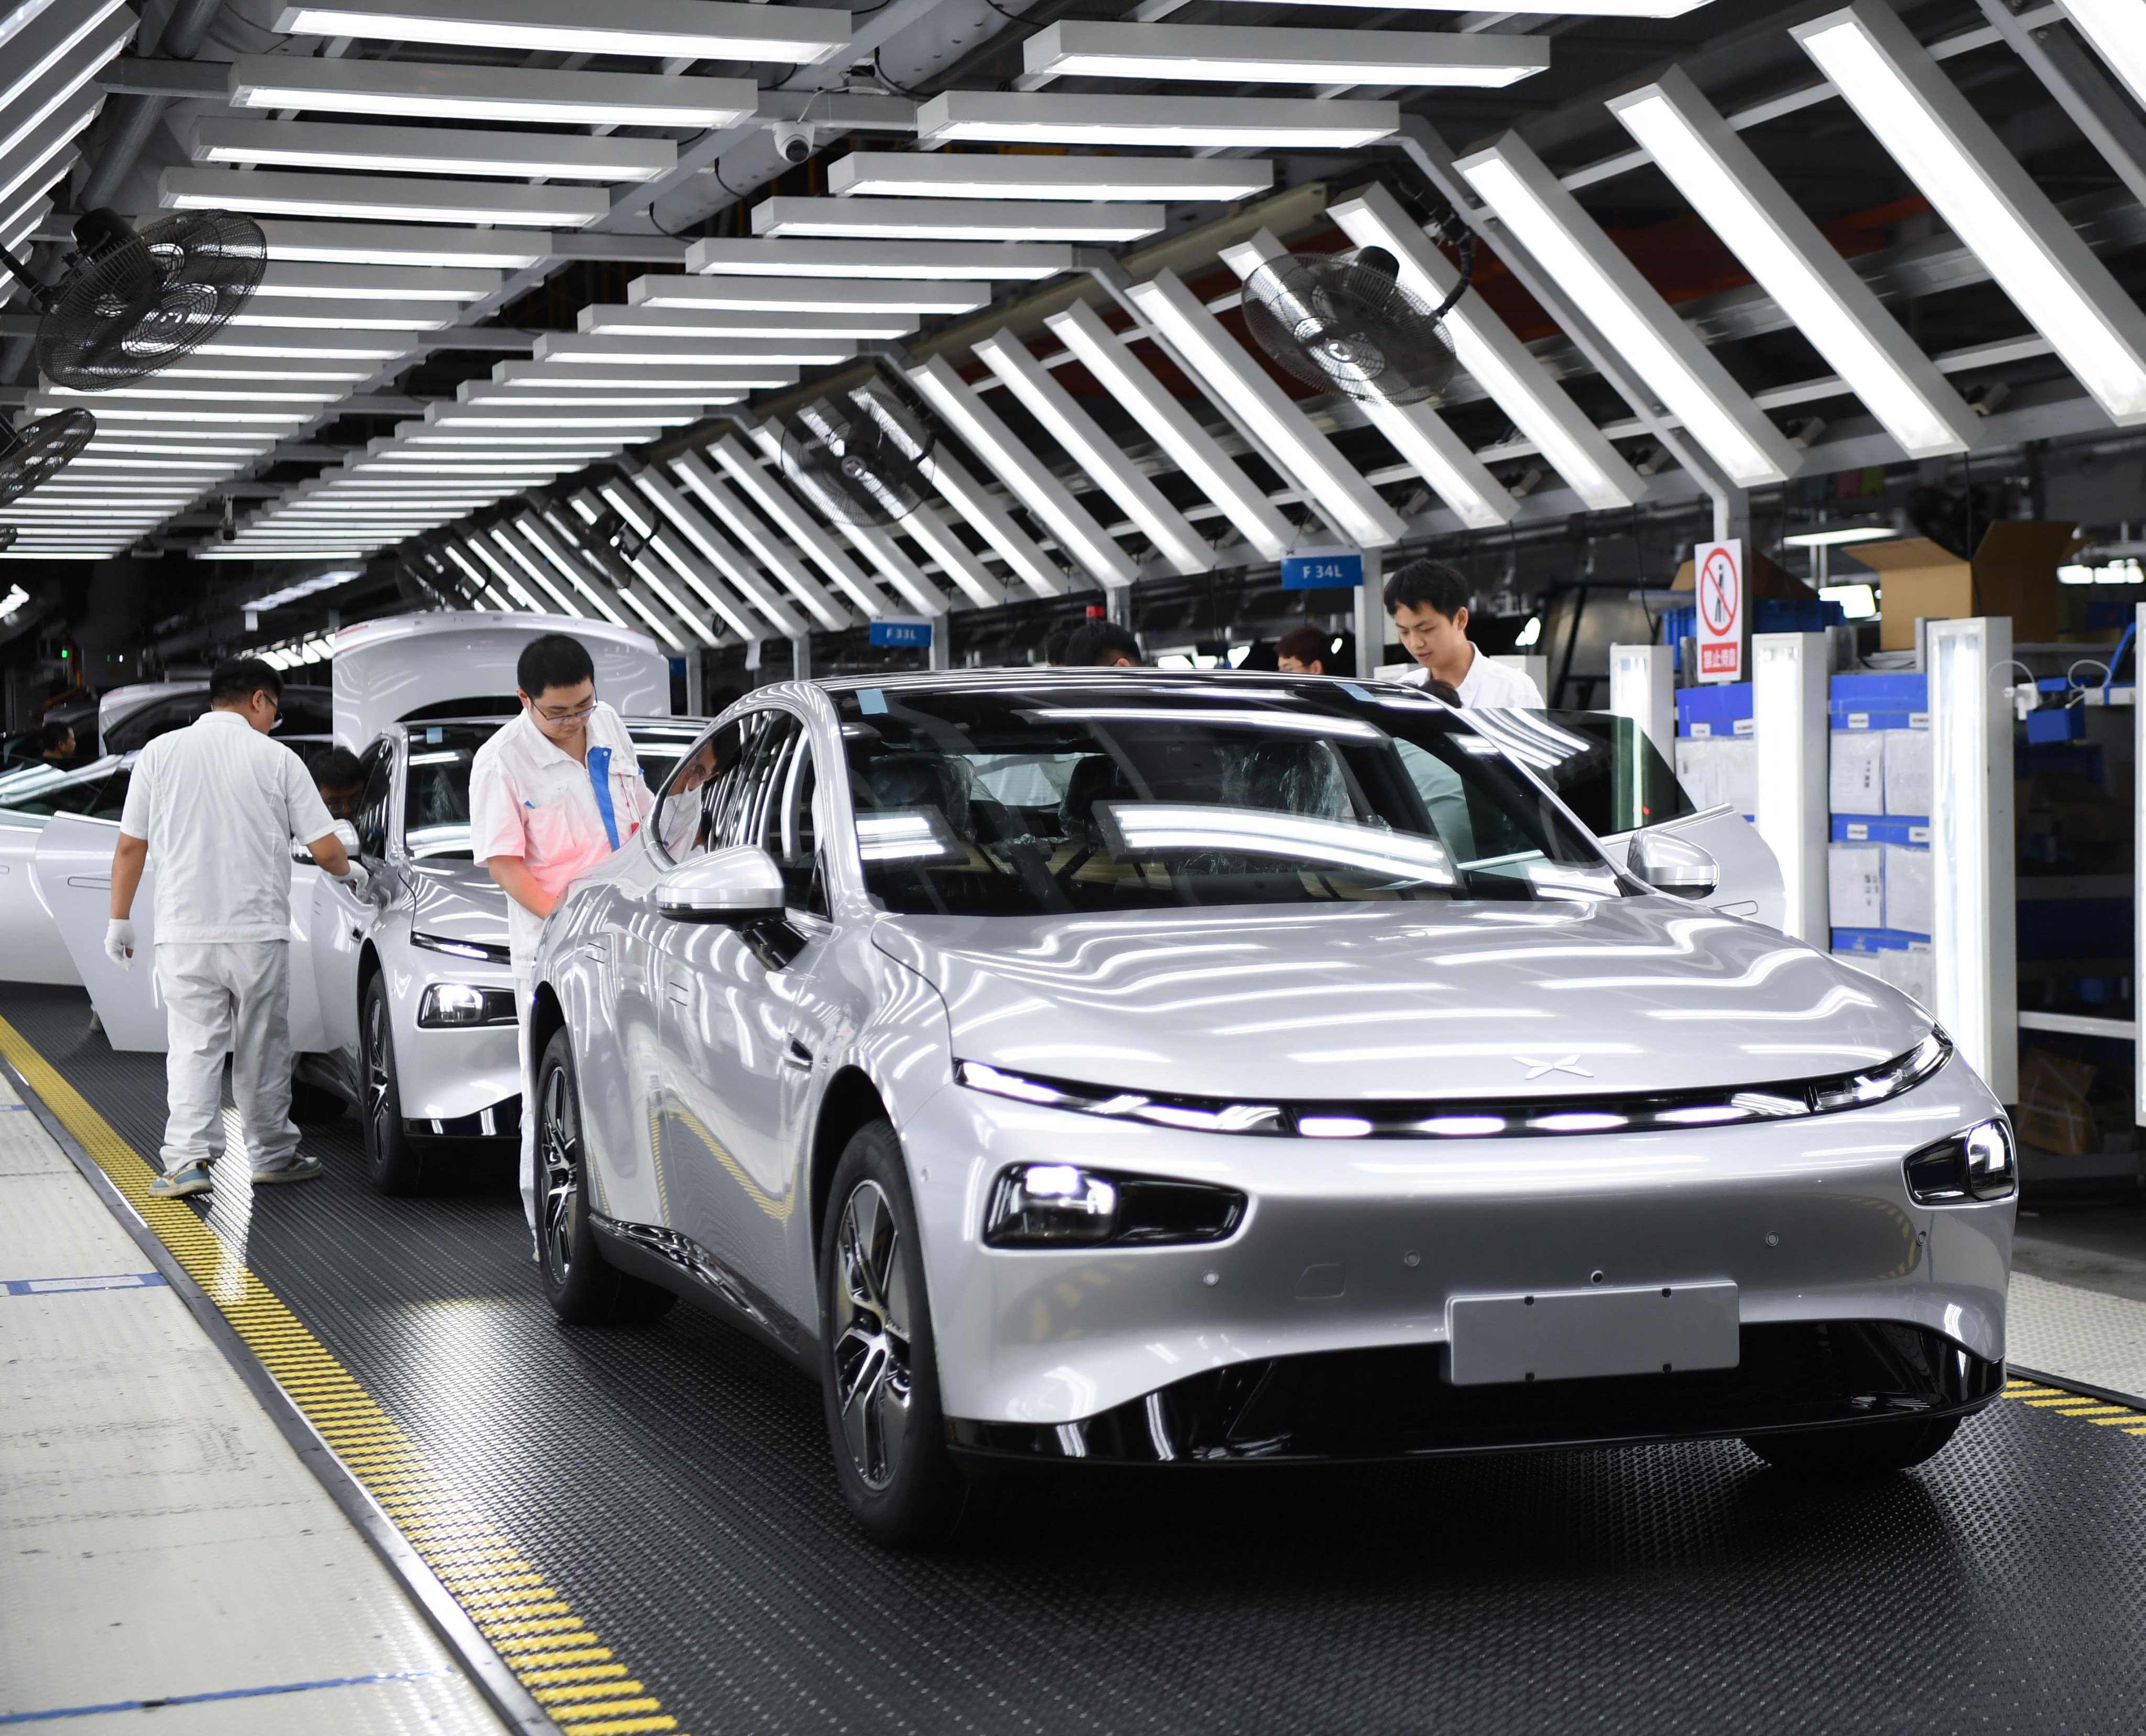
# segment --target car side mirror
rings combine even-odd
[[[1719,884],[1719,869],[1714,857],[1699,846],[1673,832],[1653,830],[1639,832],[1630,842],[1626,866],[1635,876],[1654,890],[1690,900],[1702,900],[1710,895]]]
[[[740,925],[781,916],[787,904],[787,893],[780,870],[766,851],[754,846],[739,846],[711,852],[671,868],[657,880],[654,897],[661,915],[676,921]]]

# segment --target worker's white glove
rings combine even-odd
[[[342,880],[354,895],[363,896],[369,882],[369,872],[361,861],[352,859],[348,861],[347,872]]]
[[[113,961],[126,969],[131,969],[136,938],[131,920],[127,919],[111,919],[108,923],[104,942],[104,950]]]

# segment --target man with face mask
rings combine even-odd
[[[652,806],[629,735],[616,711],[596,699],[592,660],[580,641],[561,633],[532,639],[517,661],[521,714],[482,745],[473,760],[470,790],[472,853],[509,896],[509,945],[517,995],[523,1090],[520,1180],[525,1210],[534,1235],[540,1213],[535,1165],[530,1020],[537,945],[544,920],[573,879],[620,848],[646,821]]]

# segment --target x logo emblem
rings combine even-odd
[[[1528,1070],[1525,1078],[1531,1080],[1552,1073],[1565,1073],[1584,1078],[1593,1078],[1592,1072],[1577,1065],[1580,1058],[1576,1053],[1553,1060],[1539,1060],[1525,1055],[1515,1055],[1514,1059]]]

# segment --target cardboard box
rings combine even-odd
[[[2059,629],[2059,594],[2055,571],[2058,564],[2084,544],[2070,523],[1999,519],[1988,527],[1970,562],[1924,538],[1906,538],[1842,546],[1834,557],[1859,562],[1880,575],[1882,650],[1914,649],[1917,618],[1946,619],[1983,616],[2010,617],[2014,642],[2053,642]]]
[[[1854,733],[1837,730],[1831,732],[1829,745],[1829,813],[1868,816],[1883,813],[1885,734],[1874,732]]]
[[[1933,932],[1934,901],[1933,857],[1929,849],[1887,844],[1878,846],[1884,852],[1884,927],[1896,931],[1928,937]],[[1853,848],[1857,846],[1844,846],[1831,848]]]
[[[1830,844],[1828,847],[1829,925],[1835,928],[1878,929],[1884,925],[1884,846],[1856,844]]]
[[[1927,728],[1882,731],[1875,738],[1883,742],[1883,812],[1889,816],[1929,816],[1933,805],[1932,738]]]
[[[1814,603],[1819,601],[1814,589],[1751,547],[1746,542],[1745,558],[1747,599],[1750,601],[1773,600]],[[1694,591],[1695,584],[1695,562],[1687,558],[1679,567],[1669,588],[1674,591]]]

